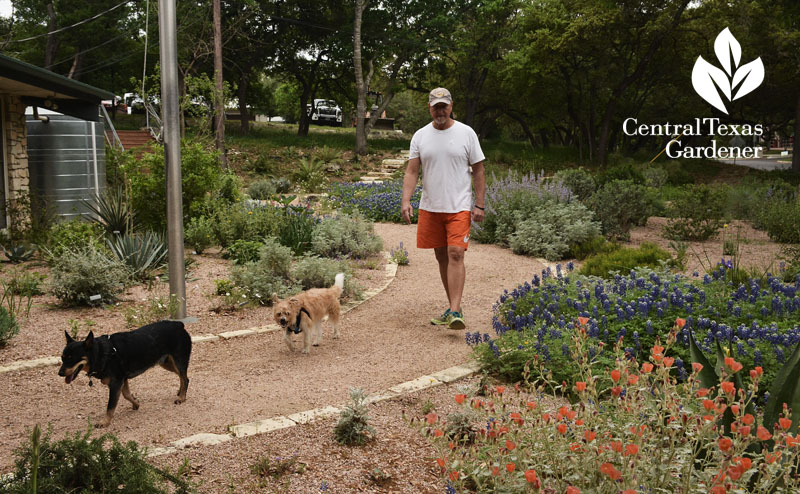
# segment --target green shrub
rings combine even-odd
[[[317,288],[327,288],[334,284],[336,273],[349,273],[349,267],[347,262],[313,256],[305,256],[298,260],[292,271],[292,278],[296,280],[304,289]],[[345,293],[349,284],[346,276],[345,285]]]
[[[367,407],[367,394],[364,390],[359,388],[355,389],[350,388],[351,404],[347,405],[342,411],[338,422],[334,429],[334,436],[337,442],[344,445],[362,445],[374,438],[375,431],[369,424],[369,417]]]
[[[235,287],[233,281],[226,279],[218,279],[214,281],[215,285],[215,290],[214,295],[224,295],[231,292]]]
[[[131,153],[126,153],[122,160],[121,168],[131,182],[132,195],[131,200],[140,223],[147,228],[159,230],[166,226],[166,195],[164,151],[161,145],[154,145],[153,152],[145,154],[138,159]],[[208,151],[200,141],[183,141],[181,149],[182,200],[184,217],[198,216],[202,213],[207,194],[226,200],[220,194],[228,194],[227,190],[221,190],[225,173],[220,167],[216,151]]]
[[[59,441],[51,441],[49,432],[42,437],[38,424],[31,433],[31,439],[18,447],[14,453],[16,457],[13,477],[0,481],[0,490],[9,494],[17,494],[104,493],[135,494],[181,493],[194,492],[195,486],[183,479],[181,472],[174,474],[150,465],[146,459],[146,451],[132,441],[122,444],[112,433],[91,438],[92,428],[85,433],[78,432]]]
[[[709,239],[717,234],[723,223],[725,196],[722,190],[704,185],[694,185],[681,190],[676,198],[668,205],[666,213],[669,219],[663,230],[664,237],[675,240],[694,240],[701,241]]]
[[[274,182],[271,180],[259,180],[250,184],[248,188],[248,195],[255,200],[268,200],[278,192]]]
[[[674,160],[670,160],[665,163],[664,166],[668,174],[667,183],[674,186],[681,186],[689,184],[694,184],[694,178],[691,173],[684,168],[682,162]]]
[[[631,269],[638,267],[646,267],[655,268],[659,267],[662,261],[667,261],[671,260],[671,254],[652,243],[644,242],[637,248],[619,248],[609,253],[599,254],[588,257],[579,271],[581,275],[592,275],[607,278],[611,277],[613,270],[625,274],[629,273]]]
[[[596,219],[601,222],[603,233],[612,238],[627,240],[630,235],[630,231],[633,226],[644,225],[651,213],[652,206],[645,187],[628,180],[613,180],[606,183],[587,201],[587,205],[596,214]]]
[[[620,245],[615,242],[609,242],[605,237],[598,235],[590,238],[584,241],[570,246],[570,249],[566,257],[576,259],[581,261],[592,255],[597,254],[610,253],[620,248]]]
[[[277,277],[289,279],[293,257],[292,252],[290,248],[282,245],[273,238],[266,238],[260,247],[258,262]]]
[[[21,242],[15,242],[11,241],[7,246],[0,246],[9,262],[16,264],[30,260],[36,252],[36,248],[35,245]]]
[[[0,278],[0,306],[4,305],[8,307],[8,314],[15,319],[19,316],[24,309],[26,318],[29,316],[34,296],[43,294],[41,286],[42,281],[47,277],[45,275],[31,271],[20,273],[20,270],[15,269],[11,271],[11,276],[6,279]]]
[[[536,256],[541,256],[548,260],[559,260],[568,252],[571,246],[587,240],[601,233],[600,224],[592,220],[592,213],[580,202],[566,203],[545,202],[518,223],[515,230],[509,237],[509,244],[514,253]]]
[[[243,264],[247,262],[255,261],[259,259],[259,252],[263,242],[244,240],[236,240],[236,241],[227,248],[224,257],[232,260],[236,264]]]
[[[58,222],[53,225],[48,233],[46,246],[44,246],[45,255],[49,258],[60,256],[65,248],[70,249],[91,245],[101,249],[104,245],[103,234],[103,230],[100,225],[77,218],[73,220]]]
[[[12,338],[18,334],[19,330],[19,326],[14,316],[10,314],[3,306],[0,306],[0,347],[5,347]]]
[[[346,214],[341,214],[336,217],[324,219],[314,226],[311,243],[313,252],[324,257],[338,257],[342,256],[356,258],[364,258],[377,253],[383,248],[383,240],[375,234],[373,225],[359,215],[350,216]]]
[[[51,267],[51,292],[66,305],[96,305],[113,302],[130,281],[131,274],[127,266],[122,262],[107,255],[101,251],[91,246],[73,249],[65,249],[60,257],[53,260]]]
[[[229,171],[222,174],[218,188],[213,196],[227,203],[233,204],[241,201],[243,198],[241,191],[242,184],[240,178],[234,173]],[[197,212],[196,206],[192,212],[195,213]]]
[[[231,278],[236,287],[240,288],[247,296],[251,300],[255,301],[262,305],[272,305],[272,294],[276,293],[281,298],[293,295],[302,290],[301,286],[275,274],[269,266],[261,261],[257,261],[231,267]]]
[[[771,240],[778,242],[792,244],[796,244],[800,243],[800,199],[786,200],[775,198],[762,205],[759,221],[760,226],[766,230]]]
[[[184,242],[192,248],[196,254],[200,254],[214,243],[214,229],[211,221],[204,216],[191,218],[186,227],[184,234]]]
[[[276,236],[281,244],[292,249],[295,255],[302,255],[310,250],[314,228],[317,222],[308,209],[298,206],[285,206],[283,212],[280,216],[280,220],[278,224]]]
[[[642,174],[633,163],[622,163],[608,168],[602,175],[602,183],[605,184],[609,182],[621,180],[624,181],[631,181],[638,184],[645,183]]]
[[[224,248],[230,245],[237,240],[247,240],[256,241],[266,237],[278,235],[284,213],[281,209],[270,206],[262,207],[249,207],[242,204],[234,204],[221,207],[213,212],[212,221],[212,227],[217,243]]]
[[[579,201],[584,201],[590,197],[595,191],[596,187],[596,183],[593,175],[582,167],[560,170],[554,174],[554,178],[562,182],[575,196]]]
[[[659,188],[664,186],[667,182],[670,174],[663,168],[654,166],[643,169],[641,173],[646,186],[654,188]]]
[[[487,188],[485,218],[482,223],[475,225],[470,236],[475,240],[482,243],[495,243],[502,246],[508,246],[511,237],[517,229],[518,225],[526,218],[531,217],[536,211],[547,203],[568,203],[573,193],[559,181],[555,180],[550,181],[546,180],[543,173],[538,174],[532,173],[520,176],[512,171],[504,179],[499,179],[493,176],[490,184]]]

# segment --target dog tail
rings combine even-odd
[[[335,277],[335,281],[334,286],[339,288],[340,290],[340,295],[344,288],[344,273],[338,273]]]

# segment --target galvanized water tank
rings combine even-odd
[[[91,200],[105,190],[106,181],[104,126],[102,122],[91,122],[43,109],[38,109],[39,118],[47,117],[47,122],[35,118],[32,108],[26,111],[28,159],[30,178],[30,189],[34,207],[41,208],[42,202],[47,209],[48,214],[55,214],[66,219],[71,219],[79,215],[88,215],[89,211],[83,201]]]

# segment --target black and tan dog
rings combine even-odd
[[[133,406],[134,411],[139,408],[139,403],[129,390],[128,380],[140,375],[157,364],[170,371],[180,375],[180,385],[176,404],[185,401],[189,380],[187,373],[191,351],[191,339],[182,322],[165,320],[147,325],[132,331],[116,333],[95,338],[91,331],[84,341],[76,341],[65,331],[67,342],[61,357],[62,365],[58,373],[69,384],[78,377],[79,371],[84,370],[87,375],[98,379],[109,387],[109,397],[105,418],[96,426],[101,427],[106,426],[111,422],[121,393]]]

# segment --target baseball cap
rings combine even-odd
[[[442,102],[447,103],[448,105],[452,103],[452,98],[450,92],[446,89],[441,87],[432,90],[429,94],[429,105],[432,106]]]

